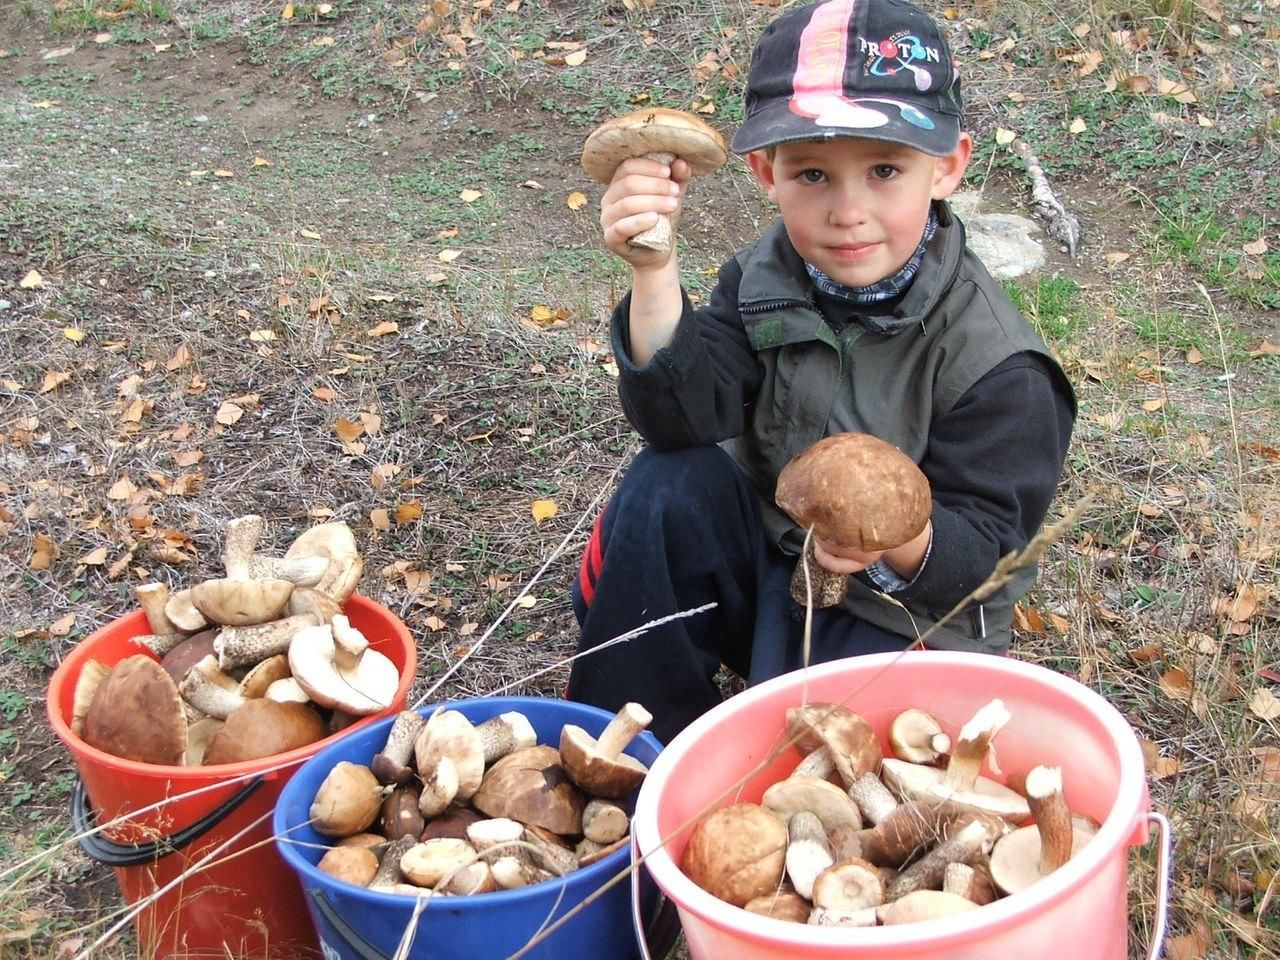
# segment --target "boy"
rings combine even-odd
[[[678,214],[689,177],[688,164],[639,158],[622,163],[603,197],[601,219],[606,246],[632,266],[633,288],[613,313],[612,336],[624,413],[647,442],[596,523],[573,590],[584,652],[648,621],[715,601],[715,610],[677,620],[574,662],[568,697],[612,709],[637,699],[654,714],[653,731],[664,742],[720,699],[714,677],[722,662],[753,683],[802,666],[803,609],[790,597],[789,581],[805,535],[772,503],[777,475],[789,459],[826,434],[854,430],[873,433],[911,455],[931,482],[931,521],[916,540],[880,554],[864,555],[816,541],[818,563],[850,578],[847,600],[814,614],[810,662],[906,648],[989,575],[999,557],[1026,544],[1042,523],[1058,481],[1076,412],[1072,389],[1048,350],[965,245],[963,227],[944,203],[964,174],[973,147],[962,127],[959,82],[945,40],[931,17],[904,0],[829,0],[786,12],[757,42],[747,80],[745,120],[733,141],[781,217],[759,241],[723,265],[707,306],[693,310],[680,285],[676,254],[632,247],[626,242],[664,214]],[[932,633],[929,647],[1003,653],[1009,646],[1013,604],[1035,581],[1034,569]]]

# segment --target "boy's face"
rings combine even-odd
[[[747,160],[768,197],[777,205],[793,246],[805,260],[842,285],[862,287],[893,275],[905,264],[921,240],[932,200],[947,198],[961,180],[971,152],[971,140],[963,133],[954,152],[938,158],[902,145],[852,137],[778,144],[771,160],[763,150],[747,154]]]

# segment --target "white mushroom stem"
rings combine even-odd
[[[493,878],[498,887],[506,890],[517,889],[551,879],[556,875],[529,861],[512,855],[498,857],[490,867]]]
[[[915,891],[929,889],[936,890],[941,886],[947,865],[956,862],[968,863],[980,855],[988,838],[988,829],[984,823],[975,819],[965,825],[920,859],[901,872],[889,886],[886,899],[895,900]]]
[[[251,563],[253,555],[264,528],[264,519],[257,515],[247,515],[227,521],[223,555],[223,563],[227,579],[238,580],[247,580],[252,578]]]
[[[607,845],[626,835],[629,829],[629,816],[621,806],[608,800],[593,797],[584,807],[582,833],[586,838]]]
[[[528,853],[523,839],[525,831],[524,825],[508,818],[490,818],[472,823],[466,829],[467,839],[476,850],[482,859],[492,863],[500,857],[508,856],[523,860],[528,860]]]
[[[979,709],[960,731],[946,771],[944,785],[949,791],[962,792],[971,791],[978,779],[982,765],[990,750],[991,741],[1012,716],[999,698]]]
[[[821,746],[805,755],[792,771],[792,776],[806,776],[829,780],[836,771],[836,766],[830,750],[826,746]]]
[[[814,907],[810,914],[807,923],[816,926],[859,927],[857,928],[878,926],[878,912],[876,906],[857,910],[841,910],[824,907]]]
[[[1025,778],[1025,790],[1035,823],[1041,838],[1040,870],[1045,876],[1065,864],[1072,854],[1073,832],[1071,814],[1064,797],[1061,769],[1056,767],[1036,766]]]
[[[811,898],[814,906],[842,912],[854,912],[877,906],[885,900],[884,884],[876,867],[865,861],[855,859],[838,862],[819,873],[813,882]]]
[[[962,897],[938,890],[919,890],[903,896],[887,906],[880,913],[882,923],[887,926],[908,923],[917,923],[968,912],[977,908],[977,904]]]
[[[250,559],[249,570],[251,578],[281,579],[289,581],[297,586],[312,587],[320,581],[327,569],[329,560],[325,557],[315,556],[301,556],[290,558],[280,558],[255,555]]]
[[[280,653],[287,652],[294,635],[304,628],[316,624],[310,615],[299,615],[247,626],[224,627],[214,641],[214,647],[221,669],[227,670],[257,662]]]
[[[572,850],[548,841],[536,830],[526,826],[524,838],[535,858],[541,866],[556,875],[561,875],[571,872],[578,867],[577,859]]]
[[[265,695],[266,699],[284,703],[292,702],[299,703],[310,703],[310,697],[293,676],[279,680],[273,681],[269,686]]]
[[[345,614],[338,614],[332,618],[331,625],[335,647],[334,660],[340,670],[351,670],[357,666],[369,646],[369,641],[359,630],[353,627]]]
[[[788,825],[788,845],[786,853],[786,872],[797,892],[806,899],[812,899],[814,883],[818,876],[835,862],[833,855],[820,819],[813,812],[801,811],[791,816]]]
[[[980,905],[992,902],[996,899],[997,893],[989,874],[985,869],[981,872],[970,865],[959,862],[948,864],[944,871],[943,884],[943,891],[960,896]]]
[[[139,635],[129,638],[131,642],[150,651],[159,657],[163,657],[178,646],[188,638],[188,634],[176,632],[162,635],[150,634]]]
[[[369,889],[389,891],[402,881],[403,875],[399,865],[403,855],[418,844],[417,838],[407,835],[385,845],[381,853],[378,868],[368,886]]]
[[[652,714],[639,703],[629,702],[622,707],[610,722],[597,740],[598,753],[605,758],[612,759],[617,758],[631,741],[648,726],[652,719]]]
[[[239,691],[239,682],[219,669],[217,657],[209,653],[188,671],[179,685],[179,693],[185,701],[206,715],[225,720],[230,713],[247,701]]]
[[[861,776],[849,787],[847,792],[861,812],[864,818],[873,825],[878,825],[890,816],[899,805],[897,800],[892,793],[874,773],[866,773]]]
[[[478,724],[475,729],[480,739],[484,755],[484,762],[486,766],[516,750],[535,745],[537,741],[537,734],[527,717],[518,711],[509,711]]]
[[[889,734],[890,745],[894,755],[904,760],[919,763],[932,763],[952,748],[950,737],[942,731],[936,719],[926,712],[917,708],[910,708],[898,714],[891,723]]]
[[[158,637],[165,637],[181,633],[169,619],[164,610],[169,598],[169,590],[166,584],[157,581],[134,586],[134,594],[144,614],[152,633]],[[179,635],[178,642],[183,638]]]

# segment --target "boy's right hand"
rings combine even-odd
[[[663,266],[672,258],[675,245],[667,252],[629,245],[630,238],[654,226],[660,215],[671,217],[674,227],[691,173],[690,165],[678,158],[669,165],[644,157],[626,160],[619,165],[602,199],[600,220],[606,247],[637,269],[650,269]]]

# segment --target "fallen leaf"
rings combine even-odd
[[[1165,405],[1166,401],[1162,398],[1155,398],[1155,399],[1144,401],[1141,407],[1148,412],[1156,412],[1162,409]]]
[[[128,474],[126,474],[110,487],[106,493],[107,499],[118,500],[128,500],[137,492],[138,488],[131,480]]]
[[[1131,256],[1129,253],[1120,251],[1113,251],[1105,254],[1105,258],[1108,263],[1115,265],[1127,261]]]
[[[1073,135],[1077,135],[1087,130],[1087,125],[1085,120],[1081,117],[1077,116],[1072,121],[1068,128],[1068,132]]]
[[[173,454],[173,458],[176,464],[181,467],[188,467],[193,466],[198,463],[203,459],[204,454],[202,450],[192,450],[188,451],[180,451]]]
[[[349,444],[357,440],[365,431],[363,423],[345,418],[339,418],[336,422],[334,428],[336,434],[342,439],[344,443]]]
[[[1197,922],[1192,933],[1171,938],[1167,941],[1165,949],[1165,960],[1205,960],[1212,943],[1212,938],[1206,923]]]
[[[575,67],[581,65],[587,59],[588,51],[584,49],[572,52],[565,56],[564,61],[566,65]]]
[[[293,19],[295,12],[295,5],[292,3],[286,3],[281,12],[281,19],[285,20],[289,20]]]
[[[1004,146],[1011,144],[1016,137],[1016,133],[1012,130],[1004,128],[997,128],[995,135],[995,141],[997,145]]]
[[[54,559],[56,559],[60,552],[57,546],[49,536],[38,532],[34,538],[33,548],[28,567],[33,570],[45,570],[49,569]]]
[[[372,469],[371,476],[371,484],[375,490],[381,490],[385,488],[393,477],[400,472],[402,468],[398,464],[380,464]]]
[[[1242,250],[1245,254],[1253,256],[1261,256],[1267,252],[1268,246],[1265,236],[1260,236],[1257,240],[1244,244]]]
[[[303,228],[298,231],[299,235],[304,238],[312,240],[322,240],[322,235],[312,230]]]
[[[437,259],[442,262],[449,263],[454,261],[461,255],[462,251],[453,249],[446,249],[441,251],[437,255]]]
[[[42,394],[52,391],[67,381],[71,377],[71,373],[66,371],[46,371],[42,384],[38,392]]]
[[[1217,606],[1217,612],[1225,618],[1239,623],[1243,623],[1253,617],[1258,610],[1259,600],[1257,592],[1251,584],[1240,584],[1233,598],[1220,600]]]
[[[566,202],[569,209],[576,211],[583,208],[587,204],[588,200],[585,194],[580,191],[573,191],[568,196]]]
[[[45,283],[40,273],[32,268],[19,282],[20,289],[41,289],[45,287]]]
[[[186,345],[180,345],[166,362],[165,365],[167,371],[172,372],[188,365],[191,361],[191,355]]]
[[[270,161],[260,156],[254,156],[251,162],[251,166],[255,168],[262,167],[267,167],[271,165]]]
[[[1137,663],[1150,663],[1163,658],[1164,654],[1163,647],[1157,643],[1148,643],[1129,651],[1129,655],[1132,660]]]
[[[83,331],[74,327],[64,327],[61,332],[65,338],[73,342],[82,342],[85,336]]]
[[[1187,700],[1191,698],[1194,686],[1191,676],[1183,669],[1179,667],[1175,667],[1160,677],[1159,684],[1162,690],[1170,697],[1177,700]]]
[[[522,608],[527,609],[533,608],[537,602],[536,598],[527,594],[515,601],[515,605]]]
[[[328,403],[333,401],[336,397],[335,391],[328,387],[321,386],[314,388],[312,392],[314,397],[322,402]]]
[[[269,329],[258,329],[250,332],[249,337],[249,341],[258,343],[274,341],[278,338],[276,333]]]
[[[1259,687],[1249,701],[1249,710],[1256,716],[1264,720],[1274,720],[1280,717],[1280,699],[1269,688]]]
[[[435,615],[431,615],[424,620],[424,624],[430,631],[435,632],[445,629],[446,625],[445,622]]]
[[[398,333],[399,329],[398,323],[394,321],[383,321],[367,331],[369,336],[375,337]]]
[[[100,547],[78,558],[76,562],[86,566],[97,566],[105,563],[107,556],[107,547]]]
[[[395,513],[396,523],[401,525],[415,521],[421,518],[423,511],[421,503],[413,500],[397,505]]]
[[[1160,77],[1157,81],[1157,91],[1160,95],[1167,96],[1179,103],[1186,104],[1197,103],[1198,99],[1185,82],[1164,77]]]
[[[384,508],[375,508],[370,513],[370,520],[372,527],[376,530],[384,532],[390,530],[390,519],[388,510]]]
[[[477,190],[470,188],[462,190],[458,197],[465,203],[471,203],[483,196],[482,191]]]
[[[243,416],[245,411],[242,407],[230,401],[224,401],[220,406],[215,416],[216,422],[226,426],[235,425]]]
[[[531,511],[533,518],[537,523],[541,523],[557,515],[558,511],[558,506],[554,500],[546,499],[539,499],[532,502],[531,507]]]
[[[474,633],[479,626],[479,624],[474,622],[468,622],[461,625],[458,632],[462,636],[469,636]]]
[[[48,629],[49,634],[53,636],[64,637],[70,633],[75,623],[75,614],[68,614],[63,617],[53,622]]]

